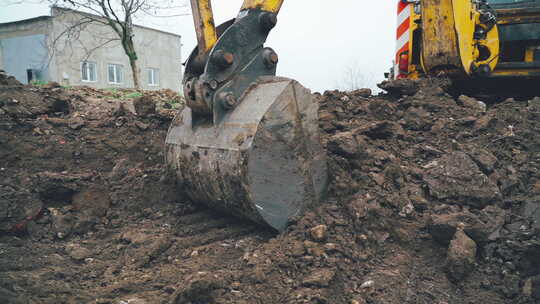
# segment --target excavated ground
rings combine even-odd
[[[469,96],[451,96],[444,81],[398,81],[380,85],[390,93],[372,97],[366,89],[350,92],[329,91],[314,97],[320,105],[320,124],[323,143],[328,151],[331,183],[328,201],[294,221],[286,231],[280,234],[222,214],[217,214],[188,202],[164,171],[162,149],[167,128],[175,112],[160,107],[176,97],[170,92],[152,92],[134,100],[87,88],[63,89],[54,85],[43,87],[22,86],[13,79],[0,74],[0,303],[112,303],[116,304],[171,303],[440,303],[540,303],[540,98],[521,98],[502,100],[488,106]]]

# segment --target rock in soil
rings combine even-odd
[[[16,186],[4,185],[0,185],[0,234],[11,232],[24,232],[26,228],[26,224],[40,215],[43,208],[43,203],[33,194],[28,191],[30,189],[21,188]]]
[[[527,296],[537,300],[540,300],[540,276],[536,276],[534,277],[528,278],[525,282],[523,286],[523,293]]]
[[[323,241],[326,237],[327,229],[328,229],[326,225],[319,225],[315,227],[314,227],[311,229],[310,230],[311,237],[316,241]]]
[[[459,96],[458,100],[463,106],[468,107],[475,110],[479,112],[486,112],[487,108],[485,103],[474,98],[466,96],[467,95],[462,95],[460,96]]]
[[[322,270],[317,270],[307,276],[301,283],[305,286],[325,287],[329,286],[330,282],[334,277],[335,275],[335,271],[328,269],[320,269]]]
[[[362,97],[366,98],[371,96],[372,94],[372,90],[368,88],[361,88],[363,89],[359,89],[351,91],[350,94],[354,96]]]
[[[467,236],[461,227],[459,227],[452,240],[448,249],[446,266],[449,278],[455,282],[462,280],[473,270],[476,261],[477,245],[472,239]]]
[[[74,195],[72,199],[72,203],[73,209],[81,213],[82,213],[99,217],[106,215],[107,212],[111,205],[109,195],[108,197],[107,189],[103,187],[94,187],[82,190]]]
[[[498,203],[501,199],[501,194],[499,188],[483,173],[480,170],[474,161],[465,152],[453,152],[442,157],[426,165],[427,169],[424,179],[428,186],[430,194],[437,199],[447,203],[470,206],[477,208],[483,208],[488,205]]]
[[[223,287],[222,285],[223,283],[217,280],[213,279],[196,279],[188,283],[185,289],[179,289],[172,297],[171,304],[196,303],[215,303],[214,295],[213,294],[215,290]]]
[[[89,250],[79,245],[75,244],[70,244],[66,246],[66,252],[73,260],[77,261],[81,261],[91,257],[93,253]]]
[[[401,79],[396,81],[384,81],[377,86],[382,89],[392,94],[400,96],[403,95],[414,95],[418,91],[419,87],[419,83],[414,80],[405,79]]]
[[[466,233],[477,243],[484,243],[496,240],[499,236],[500,231],[505,223],[507,211],[495,206],[489,206],[481,210],[471,210],[467,208],[461,208],[457,206],[447,206],[436,209],[437,213],[432,214],[427,228],[435,240],[443,244],[448,244],[454,236],[459,225],[463,225]]]

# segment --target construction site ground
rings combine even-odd
[[[167,129],[181,101],[171,91],[135,92],[61,87],[53,83],[45,86],[24,86],[4,74],[0,74],[0,303],[109,303],[113,304],[194,303],[340,303],[352,304],[415,303],[453,304],[478,303],[540,303],[540,99],[532,96],[462,96],[442,80],[400,81],[382,83],[383,93],[372,97],[368,89],[349,92],[329,91],[314,96],[319,108],[321,137],[328,154],[330,184],[327,200],[298,218],[282,233],[192,204],[182,193],[181,181],[174,181],[165,169],[162,152]]]

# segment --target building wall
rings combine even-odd
[[[48,32],[51,28],[51,23],[49,18],[37,18],[32,22],[13,23],[0,27],[0,69],[4,70],[9,74],[14,76],[23,83],[28,83],[27,69],[31,69],[36,71],[39,77],[32,80],[42,80],[47,81],[51,79],[49,72],[49,54],[47,45],[48,37]]]
[[[86,85],[99,88],[124,87],[133,87],[133,79],[128,59],[116,35],[110,27],[92,22],[82,29],[63,36],[55,42],[54,60],[55,64],[51,73],[55,75],[56,80],[65,85]],[[134,31],[136,53],[137,51],[140,84],[143,89],[154,89],[167,88],[177,91],[181,89],[182,70],[181,43],[180,36],[142,27],[135,26]],[[73,24],[81,20],[86,21],[86,17],[75,12],[62,10],[53,12],[53,34],[49,37],[57,37]],[[86,60],[97,63],[97,78],[95,82],[86,82],[82,80],[81,63]],[[107,73],[109,64],[118,64],[122,66],[124,81],[120,84],[109,83]],[[157,86],[148,85],[148,68],[159,69],[159,82]]]

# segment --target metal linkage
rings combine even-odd
[[[198,117],[207,120],[211,116],[214,123],[219,122],[226,112],[234,108],[242,98],[242,96],[251,84],[261,76],[275,76],[278,56],[272,49],[263,47],[269,33],[277,22],[277,14],[259,9],[250,9],[241,11],[237,18],[222,25],[217,28],[218,40],[211,50],[204,55],[197,48],[191,55],[186,64],[186,71],[183,83],[187,104],[192,110],[196,121]]]

